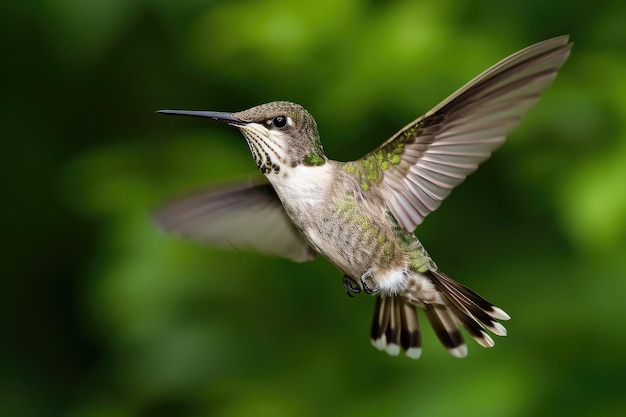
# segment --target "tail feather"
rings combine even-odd
[[[437,271],[430,271],[431,279],[434,279],[438,284],[447,289],[450,294],[457,297],[470,307],[473,307],[483,311],[494,319],[505,320],[509,320],[510,316],[501,309],[490,303],[471,289],[453,280],[442,273]]]
[[[386,298],[379,295],[376,299],[374,311],[374,316],[371,329],[371,339],[373,346],[380,350],[384,350],[387,344],[386,333],[389,322],[389,318],[390,310]]]
[[[418,318],[416,308],[402,299],[398,298],[399,307],[402,311],[401,318],[402,318],[401,325],[401,345],[407,356],[416,359],[421,356],[421,335],[420,335]]]
[[[485,332],[484,327],[466,310],[462,311],[452,304],[447,307],[453,311],[456,317],[461,324],[468,332],[481,346],[489,348],[494,346],[495,344],[494,340]]]
[[[486,328],[498,336],[507,336],[506,328],[496,320],[507,320],[511,317],[503,311],[486,300],[469,288],[453,280],[442,273],[437,271],[429,271],[430,277],[453,307],[458,311],[457,316],[463,324],[474,338],[477,338],[469,328],[474,328],[474,332],[481,329]]]
[[[454,315],[456,319],[481,346],[486,347],[493,347],[495,344],[494,340],[486,333],[485,328],[499,336],[505,336],[507,332],[505,327],[496,320],[509,320],[511,317],[502,310],[486,300],[471,289],[453,280],[442,273],[437,271],[429,271],[427,274],[448,303],[444,306]]]
[[[419,328],[419,324],[415,307],[407,302],[401,296],[377,296],[371,331],[371,339],[373,346],[380,350],[385,350],[389,355],[397,356],[402,349],[407,356],[416,359],[421,356],[421,338]]]
[[[458,325],[461,325],[482,347],[493,347],[496,342],[486,333],[486,329],[499,336],[506,336],[506,328],[497,320],[509,320],[510,316],[467,287],[455,281],[438,271],[428,271],[425,275],[429,278],[442,298],[439,303],[424,302],[419,304],[425,311],[426,316],[440,341],[452,355],[461,358],[467,356],[467,347]],[[416,305],[408,301],[401,295],[378,295],[376,302],[371,331],[372,344],[377,348],[395,356],[402,350],[407,356],[417,359],[421,354],[421,335],[416,310]]]
[[[461,358],[467,356],[467,347],[457,324],[457,320],[453,311],[444,305],[430,304],[425,304],[425,313],[432,327],[440,341],[449,352],[454,356]]]

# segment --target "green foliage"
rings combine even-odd
[[[3,335],[0,416],[316,416],[320,415],[623,416],[626,333],[621,331],[626,287],[626,62],[623,28],[626,5],[612,0],[595,6],[535,0],[517,3],[454,1],[442,2],[284,1],[32,1],[0,5],[3,60],[2,137],[5,253]],[[160,233],[150,222],[149,212],[169,197],[205,186],[259,175],[239,133],[206,120],[163,118],[152,113],[161,107],[235,111],[278,99],[302,103],[316,118],[327,156],[342,160],[359,158],[499,59],[533,42],[570,32],[575,45],[570,59],[544,98],[502,148],[417,229],[422,241],[441,269],[510,312],[509,335],[488,351],[469,341],[470,357],[460,361],[449,356],[424,325],[424,356],[418,361],[388,357],[369,346],[368,331],[374,300],[364,295],[349,300],[343,292],[340,273],[322,258],[304,265],[248,253],[206,249]]]

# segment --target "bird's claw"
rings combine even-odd
[[[362,275],[360,279],[362,284],[363,290],[368,294],[373,294],[378,292],[379,290],[379,286],[375,279],[372,276],[372,275],[371,271],[368,271]]]
[[[353,297],[353,294],[357,294],[361,291],[361,287],[357,284],[359,283],[347,275],[344,275],[343,280],[344,289],[345,291],[348,296]]]

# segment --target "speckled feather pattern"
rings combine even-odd
[[[415,307],[421,307],[440,341],[453,356],[462,357],[468,353],[460,327],[485,348],[495,344],[487,331],[499,336],[506,336],[506,330],[499,320],[509,320],[506,313],[470,289],[441,273],[413,232],[426,216],[438,208],[442,201],[500,145],[550,84],[569,55],[572,45],[565,35],[533,45],[508,57],[475,78],[423,116],[410,123],[376,149],[357,161],[341,162],[329,160],[324,154],[315,120],[302,106],[283,101],[264,104],[236,113],[168,111],[163,113],[207,117],[230,124],[240,129],[259,169],[271,184],[273,193],[263,184],[252,187],[247,192],[226,192],[228,205],[218,203],[219,197],[205,196],[172,205],[158,219],[163,228],[211,243],[226,239],[236,247],[237,239],[250,247],[275,246],[270,252],[296,260],[307,260],[313,250],[325,256],[344,274],[344,288],[349,295],[361,291],[378,294],[370,336],[374,346],[394,356],[403,350],[411,359],[421,356],[421,335]],[[269,233],[258,214],[262,208],[264,218],[272,219],[274,233]],[[229,224],[236,231],[231,238],[226,231]],[[276,245],[282,235],[289,245]],[[262,238],[265,234],[273,236],[271,240]]]

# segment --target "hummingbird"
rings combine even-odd
[[[246,248],[304,263],[320,253],[343,273],[343,289],[350,296],[362,292],[375,295],[374,315],[370,334],[373,346],[394,356],[403,351],[410,358],[419,358],[422,350],[417,308],[422,309],[440,342],[454,357],[466,357],[467,349],[461,327],[484,348],[496,344],[488,332],[505,337],[506,329],[500,322],[511,318],[505,311],[440,271],[414,233],[416,228],[455,188],[499,147],[552,82],[569,55],[572,45],[568,36],[560,36],[530,46],[506,58],[479,75],[428,112],[408,124],[377,148],[360,159],[346,162],[332,160],[325,155],[315,119],[301,105],[285,101],[269,102],[238,112],[159,110],[162,114],[191,116],[211,119],[236,128],[241,132],[264,180],[199,193],[168,204],[155,213],[155,222],[166,231],[211,245]]]

